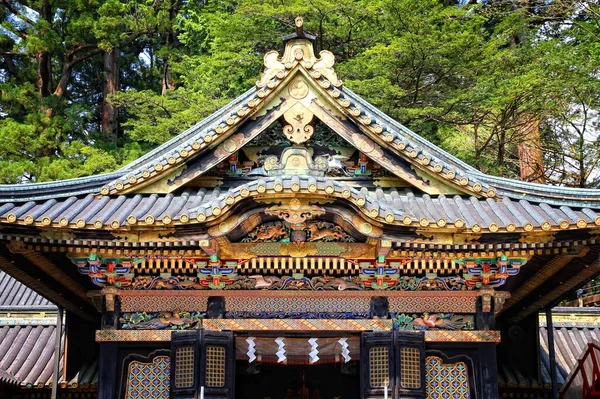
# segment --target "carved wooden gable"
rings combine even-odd
[[[219,111],[154,152],[133,163],[128,173],[102,189],[103,193],[170,193],[183,186],[219,186],[226,179],[299,175],[371,181],[377,186],[390,187],[413,187],[424,193],[433,194],[471,193],[480,196],[494,196],[496,192],[448,168],[447,163],[402,140],[387,118],[343,86],[334,69],[334,55],[328,51],[322,51],[316,56],[313,43],[303,34],[287,40],[283,56],[272,50],[264,55],[264,72],[254,88]]]

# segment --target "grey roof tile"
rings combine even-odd
[[[395,215],[395,223],[402,223],[404,216],[410,216],[413,224],[425,218],[430,224],[443,220],[450,224],[462,219],[468,229],[476,225],[484,229],[494,224],[501,229],[511,225],[536,229],[547,228],[546,222],[556,229],[570,226],[562,226],[564,222],[584,228],[590,223],[595,224],[600,221],[600,211],[589,208],[580,209],[522,200],[518,201],[505,197],[500,201],[455,195],[450,199],[443,195],[416,195],[412,190],[355,188],[343,182],[320,177],[277,176],[260,179],[229,187],[186,189],[176,194],[135,194],[95,198],[91,196],[61,199],[48,207],[49,201],[18,203],[0,207],[6,211],[0,214],[0,218],[9,222],[16,216],[18,222],[28,224],[27,216],[38,215],[36,223],[40,223],[42,217],[53,217],[51,223],[62,225],[64,218],[80,227],[98,222],[118,228],[128,221],[129,216],[134,216],[133,222],[142,222],[150,215],[152,221],[161,221],[168,216],[167,222],[178,222],[183,214],[191,221],[201,212],[210,217],[217,206],[222,210],[231,204],[231,199],[244,201],[244,190],[249,190],[251,198],[261,186],[274,191],[280,185],[286,191],[297,185],[306,192],[314,184],[321,192],[331,190],[343,202],[350,192],[348,200],[357,203],[364,200],[364,208],[370,216],[383,218],[390,213]],[[69,205],[70,210],[65,209],[65,202]],[[44,212],[36,212],[43,208],[47,208]]]
[[[29,310],[34,311],[43,311],[55,309],[57,308],[49,301],[12,277],[4,272],[0,270],[0,309],[4,312]]]

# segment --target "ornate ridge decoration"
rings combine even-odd
[[[299,225],[303,224],[308,220],[325,214],[325,210],[322,206],[308,204],[308,201],[302,200],[298,198],[294,198],[290,199],[283,199],[279,205],[273,205],[265,210],[266,214],[279,217],[291,225]]]
[[[295,22],[300,34],[295,38],[286,43],[284,54],[280,57],[278,52],[274,50],[267,52],[264,56],[264,73],[256,84],[260,88],[265,87],[275,76],[279,77],[281,73],[294,67],[299,64],[308,70],[313,70],[313,77],[317,78],[323,76],[333,85],[337,87],[341,86],[343,82],[338,79],[333,67],[335,60],[334,54],[327,50],[324,50],[319,53],[319,58],[316,57],[312,43],[303,37],[303,21],[301,17],[297,17]]]
[[[360,276],[350,277],[337,277],[329,276],[307,277],[300,273],[284,276],[261,275],[241,276],[234,273],[229,274],[225,283],[219,280],[217,284],[200,273],[198,277],[184,276],[172,276],[164,273],[159,276],[138,276],[134,278],[131,284],[122,289],[127,290],[206,290],[213,289],[236,290],[264,290],[287,291],[336,291],[359,290],[374,290],[373,285],[370,280],[364,281]],[[386,290],[399,291],[469,291],[475,288],[468,285],[459,277],[440,277],[432,275],[422,277],[415,277],[403,276],[398,278],[394,285],[388,286]]]
[[[400,314],[390,314],[394,322],[394,329],[401,330],[415,330],[422,331],[435,329],[446,330],[474,330],[474,316],[466,314],[441,313],[435,314],[429,313],[413,314],[398,313]]]

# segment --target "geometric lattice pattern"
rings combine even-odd
[[[428,342],[490,342],[499,343],[501,340],[500,332],[491,330],[487,331],[482,330],[478,331],[461,331],[439,330],[432,330],[430,331],[426,331],[425,336],[425,341]]]
[[[429,399],[471,399],[468,374],[468,365],[464,362],[460,362],[449,364],[444,364],[441,358],[434,356],[426,357],[426,397]]]
[[[282,311],[291,312],[353,312],[368,311],[370,301],[370,297],[342,297],[338,296],[332,297],[318,296],[296,296],[292,295],[273,297],[247,296],[242,297],[238,296],[227,297],[226,302],[228,311],[270,312],[278,312]]]
[[[225,384],[225,348],[220,346],[206,346],[206,376],[205,378],[207,387],[223,387]]]
[[[389,386],[389,351],[387,347],[374,347],[369,349],[369,369],[370,367],[369,376],[370,386],[373,388],[384,388]]]
[[[167,356],[158,356],[153,359],[151,363],[145,363],[138,361],[132,361],[129,365],[128,369],[125,399],[168,399],[170,391],[170,358]]]
[[[172,292],[159,292],[160,295],[155,295],[152,291],[140,293],[139,292],[134,295],[130,295],[125,291],[121,297],[121,312],[127,312],[144,311],[148,312],[169,311],[176,309],[181,311],[202,310],[206,309],[207,305],[207,297],[199,296],[181,296],[176,291],[174,296]]]
[[[207,330],[253,331],[371,331],[388,331],[392,329],[392,320],[376,319],[352,320],[324,319],[204,319],[202,327]]]
[[[436,295],[424,296],[392,296],[388,298],[390,312],[397,312],[401,313],[412,312],[433,312],[456,313],[471,313],[475,312],[477,297],[473,295],[458,296],[456,295],[445,295],[441,293],[436,293]]]
[[[414,389],[418,389],[421,387],[420,350],[416,348],[406,347],[402,347],[400,351],[401,363],[400,361],[401,383],[402,388]]]
[[[194,347],[188,346],[186,347],[180,347],[176,349],[175,358],[175,388],[188,388],[193,386],[195,373],[194,368]]]

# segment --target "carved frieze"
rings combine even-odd
[[[131,284],[123,289],[142,290],[206,290],[210,289],[239,290],[296,290],[309,291],[332,290],[342,291],[363,290],[375,290],[374,285],[371,280],[365,280],[363,276],[330,276],[326,275],[309,277],[301,273],[281,276],[271,275],[254,275],[244,276],[233,272],[223,275],[223,267],[218,270],[206,271],[195,276],[173,276],[166,274],[158,276],[138,276],[134,278]],[[395,291],[465,291],[472,290],[473,286],[469,286],[459,276],[446,277],[430,276],[418,277],[402,276],[397,279],[394,285],[388,285],[385,289]],[[218,277],[218,281],[213,280]]]
[[[348,233],[338,225],[325,221],[316,220],[303,223],[301,222],[292,224],[281,221],[270,222],[260,225],[250,232],[241,242],[252,243],[277,242],[283,243],[292,242],[345,242],[349,243],[357,241],[354,237]],[[300,214],[296,217],[305,219],[309,216]],[[320,212],[316,207],[314,211]],[[278,211],[277,216],[281,216]],[[287,217],[284,213],[283,218]]]
[[[394,328],[400,330],[416,330],[420,331],[436,329],[447,330],[474,330],[474,316],[467,314],[439,313],[433,313],[411,314],[400,313],[391,315],[394,323]]]

